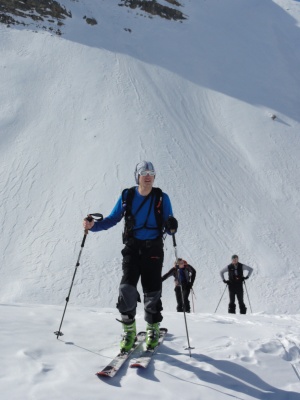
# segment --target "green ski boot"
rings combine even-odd
[[[120,349],[122,353],[128,352],[132,347],[134,344],[136,340],[136,324],[135,319],[134,321],[130,323],[126,323],[122,322],[123,328],[123,335],[122,339],[120,343]]]
[[[146,332],[146,344],[147,348],[151,349],[155,348],[158,344],[160,331],[159,329],[160,323],[155,323],[151,324],[147,323]]]

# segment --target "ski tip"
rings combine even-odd
[[[99,373],[98,371],[95,375],[100,378],[100,377],[104,377],[108,378],[106,377],[111,377],[110,373],[109,372],[101,371]]]
[[[144,369],[146,368],[142,365],[138,363],[132,363],[134,364],[130,364],[130,368],[140,368]]]

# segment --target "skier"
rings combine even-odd
[[[148,161],[142,161],[136,165],[134,175],[137,186],[123,191],[110,215],[99,222],[84,219],[83,227],[94,232],[110,229],[125,217],[125,226],[123,234],[123,242],[125,246],[121,252],[123,257],[122,265],[123,273],[119,288],[117,307],[121,315],[121,321],[123,329],[123,337],[120,344],[121,352],[129,352],[136,339],[136,323],[135,319],[137,302],[141,301],[137,289],[137,285],[140,277],[144,296],[144,316],[146,323],[146,344],[149,349],[157,346],[159,338],[159,325],[163,318],[161,313],[162,307],[161,297],[162,289],[161,274],[164,256],[163,243],[163,232],[171,235],[177,233],[178,223],[173,216],[172,208],[169,196],[158,188],[153,187],[156,174],[153,164]]]
[[[181,312],[186,311],[184,312],[190,313],[190,303],[189,299],[190,291],[193,286],[195,280],[196,274],[196,270],[184,260],[182,258],[178,258],[178,270],[176,260],[174,265],[167,273],[162,276],[162,282],[171,276],[175,277],[174,278],[175,288],[174,287],[177,304],[177,312]],[[183,299],[181,298],[183,293]],[[182,288],[182,294],[181,291],[181,286]]]
[[[253,272],[253,268],[243,264],[239,263],[239,259],[237,255],[233,255],[231,264],[224,268],[220,271],[220,275],[224,283],[228,284],[229,294],[229,301],[228,313],[235,313],[236,310],[235,297],[236,296],[239,304],[240,314],[246,314],[247,309],[244,303],[243,298],[243,281],[249,278]],[[247,277],[246,275],[244,278],[243,271],[248,271]],[[225,275],[226,271],[228,274],[228,280],[225,280]]]

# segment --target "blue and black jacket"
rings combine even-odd
[[[138,187],[136,186],[134,195],[132,201],[131,212],[134,216],[133,237],[140,240],[153,240],[162,236],[162,231],[160,227],[158,227],[157,220],[155,213],[155,202],[151,200],[151,195],[145,202],[145,196],[140,195],[138,191]],[[96,221],[91,231],[95,232],[107,230],[114,226],[121,221],[124,216],[125,211],[124,207],[124,203],[121,195],[110,214],[110,215],[105,218],[101,221]],[[169,216],[173,216],[172,206],[169,197],[166,193],[162,192],[162,219],[163,227]],[[126,198],[128,192],[128,188],[123,195]],[[171,234],[167,230],[166,233]]]

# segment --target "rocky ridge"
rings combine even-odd
[[[68,10],[56,0],[0,0],[0,23],[7,25],[6,27],[22,25],[28,27],[28,29],[47,30],[59,35],[63,34],[62,28],[67,18],[72,18],[72,12]],[[120,2],[115,4],[133,9],[137,9],[144,12],[141,16],[148,16],[150,18],[157,16],[167,19],[181,22],[187,18],[178,8],[183,6],[176,0],[166,0],[163,2],[171,4],[169,6],[161,4],[156,0],[119,0]],[[88,24],[92,26],[98,23],[94,17],[84,15],[83,19]],[[71,0],[79,2],[79,0]]]

